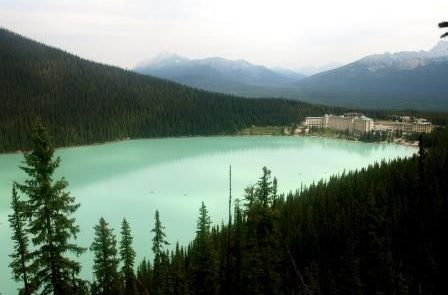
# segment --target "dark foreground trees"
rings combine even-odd
[[[191,259],[191,271],[190,280],[191,288],[194,294],[214,294],[216,286],[216,262],[213,256],[214,252],[212,240],[210,231],[211,221],[208,211],[204,203],[202,202],[199,212],[199,217],[197,222],[196,237],[192,244],[190,255]]]
[[[17,236],[17,246],[12,256],[20,255],[22,262],[21,270],[23,278],[30,280],[24,288],[24,292],[29,292],[29,285],[43,294],[53,294],[57,295],[70,294],[79,294],[79,290],[84,289],[83,282],[77,278],[81,265],[68,255],[70,254],[79,255],[85,251],[73,242],[79,229],[73,216],[79,206],[74,199],[66,190],[68,184],[65,179],[53,180],[55,169],[59,166],[60,158],[54,158],[54,150],[51,139],[41,122],[37,121],[34,126],[32,137],[32,151],[25,153],[25,160],[21,168],[29,177],[24,183],[14,185],[27,198],[19,202],[13,191],[13,206],[15,218],[10,222]],[[32,243],[32,249],[30,253],[26,254],[28,236]],[[26,269],[29,273],[25,274]]]
[[[94,240],[90,248],[90,249],[94,254],[94,260],[93,271],[95,275],[95,280],[92,286],[92,294],[97,295],[119,295],[121,290],[119,273],[118,272],[118,265],[119,261],[117,255],[116,238],[108,224],[103,218],[100,218],[99,224],[94,227],[95,235]]]
[[[161,224],[159,212],[160,211],[156,210],[155,215],[155,224],[152,230],[153,234],[154,232],[152,251],[154,255],[153,269],[152,274],[152,281],[155,282],[151,289],[154,294],[167,294],[170,286],[168,275],[168,264],[167,262],[169,258],[165,251],[165,247],[170,244],[166,240],[166,236],[164,232],[165,227]]]
[[[132,248],[132,237],[129,223],[123,219],[120,245],[121,275],[117,276],[113,234],[104,220],[95,229],[95,239],[92,248],[96,256],[95,266],[103,265],[114,274],[105,279],[105,272],[95,268],[96,279],[90,291],[95,294],[105,294],[113,284],[112,276],[119,279],[120,295],[135,294],[366,294],[448,294],[445,275],[448,266],[447,243],[445,238],[448,222],[448,130],[437,130],[433,134],[421,137],[419,152],[410,158],[375,164],[370,167],[336,176],[285,196],[277,194],[277,181],[271,178],[271,172],[265,167],[258,182],[247,189],[243,204],[236,200],[232,223],[213,227],[205,203],[200,208],[195,239],[185,248],[178,245],[170,253],[166,248],[165,235],[158,211],[155,218],[153,251],[156,258],[153,264],[143,259],[134,275],[135,252]],[[33,283],[40,282],[41,290],[56,294],[86,294],[78,280],[62,275],[72,269],[59,267],[63,284],[53,286],[50,266],[59,261],[53,252],[44,252],[31,231],[39,211],[42,217],[53,216],[51,209],[58,205],[43,197],[39,206],[33,207],[40,192],[52,192],[51,196],[63,203],[58,190],[41,179],[50,179],[55,166],[42,132],[37,132],[35,152],[26,155],[31,179],[19,188],[25,188],[29,199],[19,197],[13,192],[11,221],[16,248],[12,268],[14,275],[24,282],[24,273],[30,282],[30,290],[35,291]],[[31,250],[27,250],[26,235],[32,242]],[[53,206],[43,210],[46,201]],[[57,288],[65,288],[63,293],[56,293]],[[49,227],[60,234],[62,229]],[[48,274],[46,282],[41,274]],[[65,257],[63,262],[72,261]],[[67,212],[58,206],[60,212]],[[27,252],[32,254],[28,260]]]
[[[122,263],[121,271],[123,278],[124,288],[125,294],[132,295],[136,293],[136,284],[134,270],[134,265],[136,253],[132,245],[133,239],[130,226],[126,219],[124,218],[121,225],[121,238],[119,251],[120,255],[120,260]]]
[[[271,179],[269,170],[265,168],[258,182],[246,190],[244,209],[237,202],[232,226],[210,227],[206,206],[201,207],[196,238],[188,247],[183,258],[188,290],[193,294],[229,294],[228,289],[233,294],[446,294],[448,289],[444,277],[448,264],[444,235],[448,224],[448,131],[438,131],[421,139],[420,152],[410,158],[375,164],[355,172],[350,172],[316,183],[305,189],[283,196],[276,196],[276,181]],[[170,274],[178,270],[178,263],[170,259]],[[173,290],[177,286],[175,281],[171,281]]]
[[[9,265],[12,271],[15,281],[23,281],[22,295],[27,295],[31,294],[32,290],[30,283],[31,281],[31,274],[30,265],[31,255],[29,247],[29,239],[26,232],[27,219],[26,218],[26,204],[24,201],[20,200],[17,194],[15,185],[13,185],[12,194],[11,206],[13,213],[9,217],[10,225],[13,233],[11,238],[14,242],[14,252],[10,256],[12,261]]]

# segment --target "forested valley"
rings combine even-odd
[[[33,121],[39,116],[51,131],[56,146],[80,145],[131,138],[140,138],[178,136],[231,134],[253,125],[262,126],[274,125],[279,126],[287,126],[300,121],[306,116],[328,113],[343,112],[343,109],[316,105],[295,101],[269,98],[256,100],[198,90],[169,81],[142,75],[126,70],[85,60],[60,50],[47,46],[0,28],[0,133],[0,152],[22,150],[30,145],[30,127]]]
[[[163,213],[155,210],[154,227],[147,232],[153,236],[153,246],[148,245],[148,257],[152,251],[154,260],[135,261],[133,246],[132,227],[124,218],[119,235],[100,215],[89,250],[94,252],[94,281],[88,282],[79,277],[80,265],[71,253],[80,255],[89,249],[76,245],[77,222],[72,216],[79,206],[68,191],[66,179],[54,180],[52,176],[60,161],[53,156],[54,148],[51,138],[39,120],[32,131],[32,148],[26,155],[22,169],[29,175],[25,183],[15,183],[12,192],[10,223],[13,230],[14,251],[10,266],[15,278],[23,287],[20,294],[48,294],[139,294],[446,294],[447,288],[444,279],[447,263],[445,231],[447,226],[448,131],[438,130],[421,138],[419,152],[414,157],[375,164],[359,171],[348,172],[285,195],[277,194],[277,180],[265,166],[256,185],[247,187],[244,196],[234,201],[227,224],[219,225],[212,223],[205,203],[200,207],[195,239],[188,244],[168,248],[163,221]]]

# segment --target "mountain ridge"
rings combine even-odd
[[[313,103],[320,103],[345,107],[377,109],[383,108],[404,109],[412,109],[428,111],[448,110],[448,85],[443,78],[448,76],[448,41],[439,41],[434,47],[427,51],[404,51],[393,53],[372,54],[345,65],[309,76],[296,76],[294,71],[283,69],[270,69],[263,66],[251,64],[244,60],[228,60],[218,57],[199,59],[190,59],[173,54],[166,54],[156,58],[154,63],[139,66],[133,69],[142,74],[149,74],[178,82],[182,84],[208,90],[255,98],[264,97],[280,97],[305,101]],[[222,70],[226,67],[231,70]]]
[[[407,52],[376,54],[367,56],[344,66],[308,77],[299,82],[297,87],[303,98],[308,101],[356,107],[378,108],[382,107],[395,108],[411,108],[423,110],[433,110],[448,109],[448,84],[445,79],[448,75],[448,42],[441,41],[429,51]]]
[[[149,62],[139,64],[134,70],[139,73],[151,75],[175,81],[187,85],[207,90],[246,96],[258,96],[257,93],[262,89],[275,88],[280,89],[289,87],[304,77],[304,75],[288,70],[276,70],[260,65],[253,64],[243,59],[231,60],[220,57],[212,57],[197,59],[190,59],[174,54],[161,53]]]

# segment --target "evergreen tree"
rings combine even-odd
[[[154,254],[153,273],[153,278],[154,286],[153,290],[154,294],[163,294],[163,289],[167,289],[167,264],[162,263],[165,258],[164,246],[170,245],[166,240],[166,236],[164,232],[165,227],[161,223],[158,209],[155,214],[155,225],[152,231],[154,233],[152,250]]]
[[[257,186],[255,192],[257,200],[263,208],[266,208],[271,205],[272,202],[274,197],[273,193],[275,192],[276,194],[277,187],[276,180],[275,183],[275,188],[273,185],[272,181],[270,180],[271,176],[271,172],[267,167],[263,167],[263,174],[260,178],[257,184]]]
[[[140,264],[137,268],[137,279],[141,284],[144,290],[149,291],[147,290],[151,290],[152,284],[152,279],[151,281],[152,275],[152,271],[150,261],[145,258],[144,258]]]
[[[96,290],[93,294],[102,295],[109,295],[119,294],[119,285],[118,262],[116,244],[116,239],[112,229],[111,229],[106,221],[101,217],[99,221],[99,224],[94,226],[95,237],[90,249],[90,250],[94,252],[94,263],[93,268],[95,276]]]
[[[12,270],[15,281],[23,281],[23,287],[21,293],[24,295],[29,295],[32,293],[32,289],[30,285],[31,280],[30,277],[31,272],[29,268],[29,263],[31,258],[31,254],[29,250],[29,239],[26,230],[26,212],[25,203],[18,198],[15,185],[13,185],[12,194],[11,206],[13,213],[9,217],[10,225],[13,233],[11,238],[14,242],[14,252],[10,256],[12,260],[9,266]]]
[[[164,246],[170,245],[169,244],[166,240],[166,236],[164,232],[165,227],[161,225],[160,219],[159,212],[160,211],[156,210],[155,215],[155,227],[151,230],[154,234],[152,250],[156,258],[161,256],[164,251]]]
[[[197,222],[196,237],[194,243],[192,262],[192,291],[196,294],[213,294],[215,286],[215,274],[216,276],[215,262],[213,258],[211,241],[210,236],[210,232],[211,220],[204,202],[202,202],[199,212],[199,217]]]
[[[246,206],[247,224],[246,224],[245,263],[244,262],[246,288],[247,292],[253,292],[257,294],[276,294],[278,290],[280,277],[278,272],[279,264],[279,233],[277,221],[277,210],[274,204],[277,192],[277,181],[271,181],[271,171],[263,166],[263,173],[253,190],[246,190]],[[266,283],[260,284],[261,281]]]
[[[208,211],[204,203],[202,201],[201,206],[199,212],[199,217],[197,223],[196,235],[196,239],[199,241],[204,241],[209,237],[211,222],[210,215],[209,217]]]
[[[32,261],[33,277],[37,287],[42,287],[42,294],[52,293],[56,295],[69,294],[75,294],[81,287],[82,282],[75,277],[80,272],[80,264],[66,255],[70,253],[77,255],[82,254],[85,250],[70,241],[76,238],[79,228],[73,215],[79,207],[74,198],[65,190],[68,184],[64,178],[54,181],[53,176],[55,169],[59,166],[60,158],[54,159],[54,149],[51,139],[42,123],[38,120],[34,125],[32,139],[32,151],[25,154],[24,166],[20,167],[30,177],[22,184],[17,184],[18,189],[28,196],[27,207],[26,211],[29,219],[28,229],[33,245]]]
[[[176,243],[176,248],[172,260],[171,264],[171,268],[172,276],[173,294],[188,294],[188,289],[187,285],[186,276],[185,260],[183,248],[179,247],[179,243]]]
[[[130,226],[125,217],[122,222],[121,230],[120,253],[120,259],[123,264],[121,270],[122,274],[124,278],[124,284],[125,294],[130,295],[135,294],[135,284],[134,269],[133,271],[135,257],[136,253],[132,247],[133,238],[131,234]]]

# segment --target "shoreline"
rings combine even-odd
[[[126,138],[113,140],[109,141],[99,142],[84,144],[55,147],[56,150],[60,150],[81,147],[85,147],[102,145],[125,142],[128,141],[140,140],[163,139],[191,138],[201,138],[224,137],[262,137],[266,136],[277,137],[293,137],[304,138],[308,137],[321,138],[327,138],[337,140],[347,141],[368,144],[394,144],[408,147],[412,147],[418,149],[418,142],[410,142],[402,140],[390,142],[365,142],[358,140],[353,140],[345,138],[341,138],[334,136],[310,135],[301,135],[293,134],[295,135],[283,134],[219,134],[214,135],[210,135],[206,136],[202,135],[187,135],[183,136],[163,137],[130,138]],[[1,152],[0,155],[23,154],[27,150],[18,150],[14,151],[6,152]]]
[[[324,138],[328,138],[336,140],[348,141],[357,143],[370,144],[392,144],[404,146],[408,147],[412,147],[418,149],[418,141],[416,142],[411,142],[403,140],[395,140],[391,142],[384,141],[376,142],[368,142],[357,140],[355,140],[333,136],[312,135],[295,135],[293,136],[304,137],[311,137]]]

